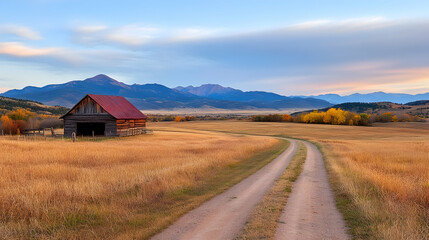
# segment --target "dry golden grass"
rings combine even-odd
[[[208,130],[253,134],[286,136],[306,139],[318,143],[325,155],[325,159],[336,194],[338,206],[345,216],[355,238],[390,239],[429,239],[429,123],[406,123],[378,124],[372,127],[294,124],[296,123],[265,123],[230,121],[213,121],[211,122],[157,123],[157,128],[175,127]]]
[[[227,167],[232,166],[249,159],[256,154],[271,149],[280,144],[279,140],[265,137],[234,136],[215,133],[190,133],[156,132],[156,134],[93,142],[88,141],[74,143],[59,140],[51,141],[17,141],[15,137],[4,137],[0,139],[0,239],[21,238],[143,238],[149,236],[176,218],[184,211],[196,206],[219,190],[219,188],[204,190],[191,201],[184,192],[205,184],[204,180],[214,176]]]

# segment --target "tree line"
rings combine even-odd
[[[343,110],[339,108],[331,108],[326,111],[315,111],[308,113],[301,113],[296,116],[292,116],[288,114],[280,114],[258,115],[252,117],[252,121],[259,122],[290,122],[314,124],[324,124],[341,125],[362,126],[366,126],[370,125],[375,122],[409,122],[424,121],[424,119],[416,115],[412,116],[408,114],[395,114],[391,112],[387,112],[380,114],[372,114],[360,113],[360,114],[348,111]]]
[[[56,128],[60,128],[63,126],[63,122],[57,116],[45,114],[38,114],[29,110],[25,109],[17,109],[5,112],[1,115],[0,120],[0,128],[4,134],[21,134],[25,129],[29,129],[52,128],[50,127]]]

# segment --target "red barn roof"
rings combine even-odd
[[[104,110],[117,119],[146,119],[147,117],[139,110],[127,100],[121,96],[104,95],[86,94],[101,106]],[[86,98],[85,96],[82,100]],[[68,114],[67,112],[64,116]],[[70,111],[74,108],[73,107]]]

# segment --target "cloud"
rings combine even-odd
[[[38,40],[42,39],[41,35],[35,31],[29,28],[24,26],[14,25],[1,25],[0,28],[0,35],[5,34],[10,34],[14,35],[30,40]]]
[[[311,21],[303,22],[290,25],[284,29],[297,31],[301,30],[305,31],[312,30],[329,30],[333,28],[337,31],[348,31],[365,30],[381,28],[393,23],[385,18],[379,17],[375,17],[371,18],[361,18],[340,20],[334,21],[336,20],[323,19]]]
[[[143,68],[145,66],[150,66],[154,64],[154,60],[141,53],[137,54],[131,51],[126,51],[111,49],[87,49],[56,47],[36,47],[17,42],[0,42],[0,60],[24,64],[25,63],[29,64],[33,63],[35,64],[44,65],[48,71],[80,71],[84,70],[93,72],[95,70],[99,73],[113,70],[132,71],[136,71]]]
[[[207,39],[213,37],[217,37],[219,33],[223,32],[223,29],[216,29],[196,28],[183,28],[171,32],[167,38],[169,42],[178,42],[183,41],[196,40]]]
[[[59,53],[60,49],[58,48],[32,48],[24,45],[18,42],[2,42],[4,43],[0,43],[0,54],[8,55],[16,57],[29,57],[42,56],[46,56],[55,55]]]
[[[215,36],[220,33],[223,29],[215,29],[192,27],[188,28],[168,29],[164,29],[142,25],[136,24],[131,24],[118,27],[110,27],[103,25],[84,25],[73,28],[73,37],[76,42],[86,45],[120,45],[130,47],[137,47],[146,45],[167,44],[177,42],[197,40],[209,38]]]
[[[112,44],[116,44],[134,47],[146,44],[156,37],[159,31],[157,28],[137,25],[127,25],[115,28],[110,28],[106,26],[100,25],[88,25],[84,26],[80,26],[75,28],[73,32],[74,39],[79,43],[89,45]]]
[[[13,58],[18,60],[22,59],[26,59],[26,61],[44,62],[49,63],[55,65],[59,65],[59,61],[67,65],[77,65],[85,63],[85,59],[80,52],[75,50],[73,51],[65,48],[57,47],[31,47],[19,42],[0,42],[0,55],[6,56],[10,58]]]

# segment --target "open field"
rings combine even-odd
[[[429,233],[429,123],[406,123],[378,124],[372,127],[297,124],[293,123],[264,123],[232,121],[202,121],[200,122],[168,123],[153,123],[151,127],[158,129],[181,128],[266,135],[285,136],[306,139],[317,143],[324,153],[331,180],[337,196],[337,205],[343,213],[355,238],[390,239],[428,239]]]
[[[15,137],[0,137],[0,235],[0,239],[27,238],[44,238],[53,239],[76,238],[120,238],[124,239],[137,238],[146,238],[163,228],[179,216],[245,178],[263,166],[285,149],[285,144],[279,140],[265,137],[235,136],[217,133],[202,133],[196,131],[192,133],[164,132],[157,132],[153,135],[143,135],[129,138],[109,139],[99,142],[74,142],[57,140],[46,141],[17,141]]]
[[[144,110],[143,113],[150,115],[154,114],[157,115],[193,115],[197,116],[204,115],[222,115],[229,116],[227,115],[242,116],[249,116],[263,114],[290,114],[295,112],[308,110],[309,109],[296,108],[280,110],[271,109],[239,110],[234,110],[211,108],[202,109],[200,108],[181,108],[177,109],[171,109],[173,110],[166,109]]]

